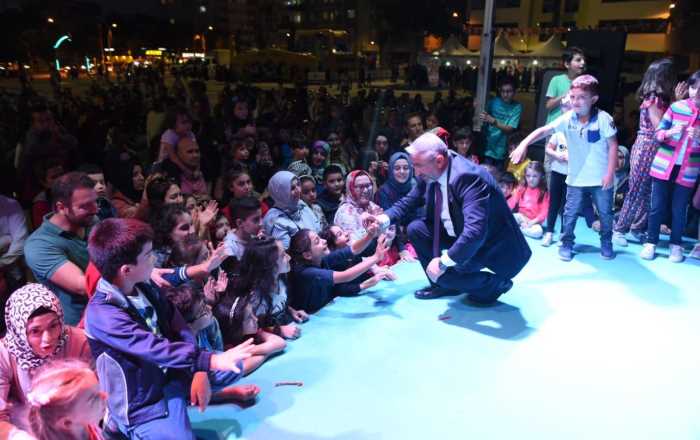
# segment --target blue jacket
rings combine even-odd
[[[166,383],[172,380],[188,381],[193,372],[209,370],[211,353],[198,348],[195,337],[179,312],[160,292],[156,286],[150,283],[137,284],[138,288],[155,308],[162,337],[155,335],[133,305],[118,288],[102,278],[98,283],[97,288],[86,309],[85,329],[95,361],[101,387],[108,395],[108,405],[111,416],[122,425],[133,426],[169,415],[167,405],[162,391]],[[180,268],[169,281],[175,285],[187,280],[184,268]]]
[[[485,267],[509,279],[514,277],[525,266],[531,255],[531,251],[495,180],[483,167],[477,165],[449,150],[448,185],[449,212],[457,238],[447,252],[449,257],[458,265],[465,267]],[[424,220],[429,226],[433,224],[434,215],[435,185],[419,178],[417,185],[405,196],[385,212],[392,222],[397,222],[414,212],[418,207],[426,206]]]

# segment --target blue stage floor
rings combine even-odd
[[[463,296],[427,301],[414,300],[413,291],[426,283],[418,263],[395,267],[400,280],[382,284],[363,297],[338,299],[304,324],[302,339],[290,342],[286,353],[270,361],[241,382],[258,384],[262,390],[256,404],[245,409],[232,405],[213,405],[204,413],[189,411],[197,436],[203,439],[453,439],[700,439],[700,261],[687,259],[682,265],[668,262],[665,244],[659,250],[664,254],[651,263],[638,258],[639,245],[616,249],[619,257],[609,262],[599,258],[597,236],[579,223],[578,253],[570,264],[558,260],[556,246],[542,248],[538,241],[530,241],[534,256],[499,305],[485,310],[463,304]],[[303,387],[274,387],[277,381],[303,381]]]

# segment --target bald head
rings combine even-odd
[[[178,141],[176,148],[176,154],[181,163],[188,168],[192,170],[198,169],[200,165],[200,151],[196,140],[189,136],[185,136]]]

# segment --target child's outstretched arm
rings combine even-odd
[[[341,272],[335,271],[333,273],[333,283],[336,284],[345,283],[353,280],[367,271],[375,264],[379,263],[383,260],[386,249],[385,237],[383,235],[378,238],[375,253],[371,256],[366,258],[361,262]]]
[[[511,152],[510,157],[511,162],[515,164],[521,162],[526,155],[529,145],[543,138],[550,136],[555,132],[551,124],[544,126],[537,129],[532,132],[520,143],[516,149]]]

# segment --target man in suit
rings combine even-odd
[[[495,180],[485,169],[450,151],[445,143],[436,134],[426,133],[416,139],[406,150],[410,154],[418,181],[412,191],[376,219],[383,226],[397,222],[425,204],[427,208],[425,216],[409,223],[408,236],[431,283],[428,287],[415,292],[416,298],[425,299],[467,292],[469,301],[481,305],[490,305],[513,286],[511,279],[521,271],[531,256],[531,252]]]

